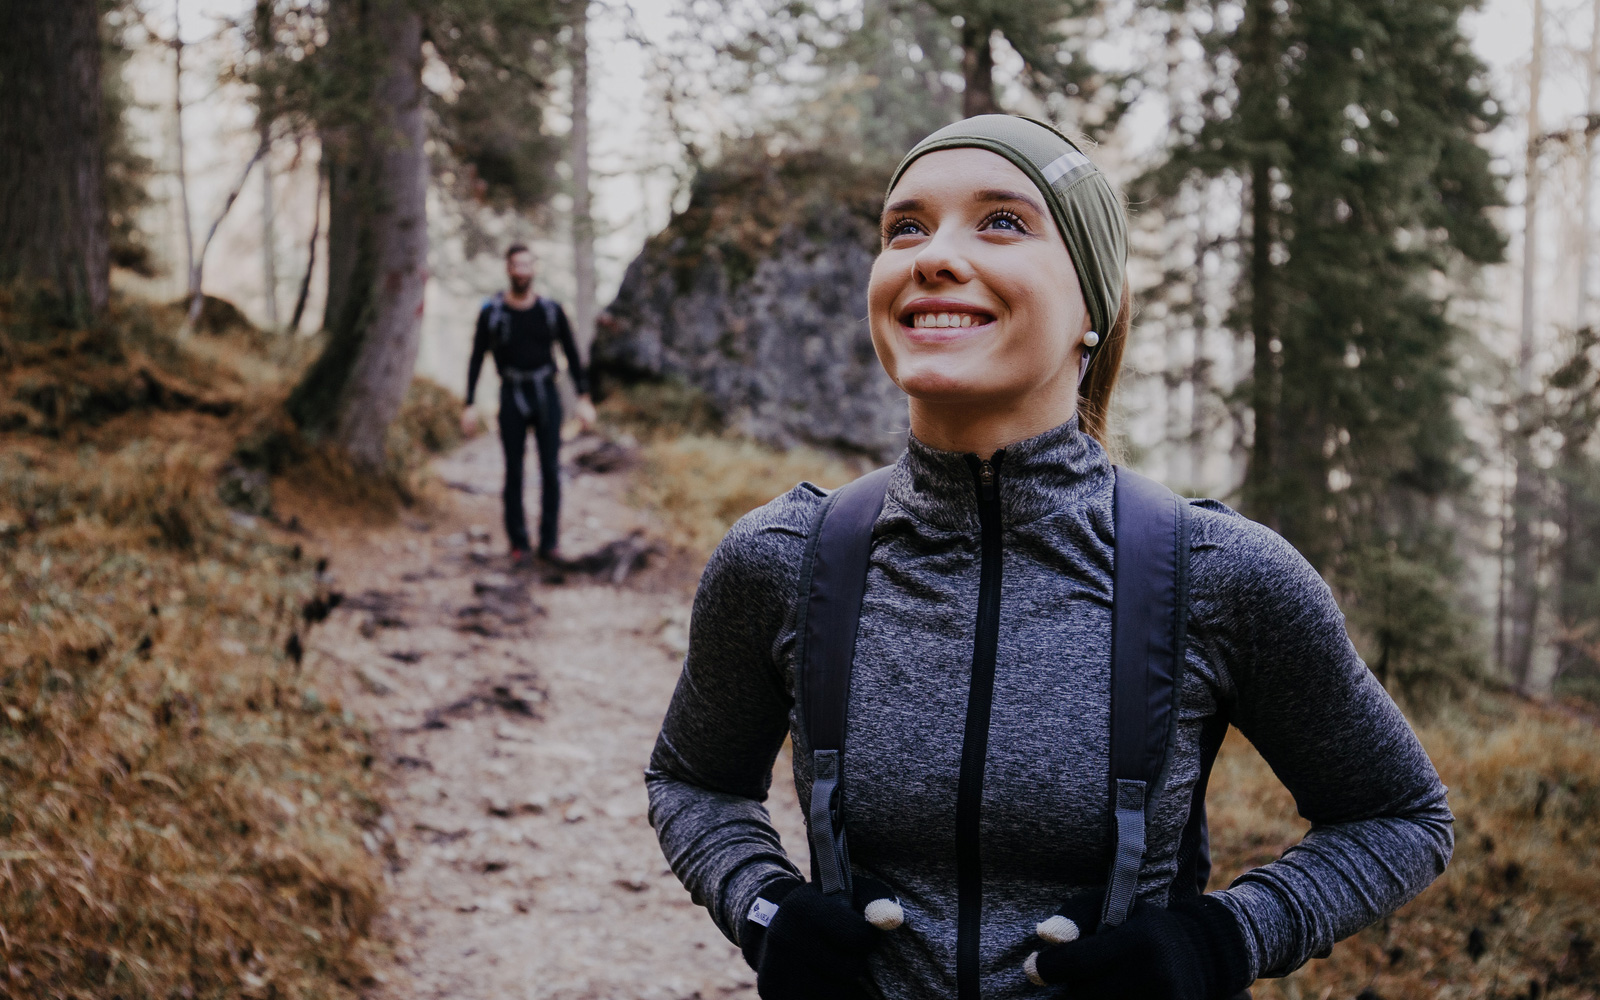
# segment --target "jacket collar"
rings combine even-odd
[[[1008,526],[1027,522],[1082,503],[1085,497],[1111,480],[1111,463],[1101,444],[1080,431],[1076,413],[1066,423],[1002,449],[992,462],[998,471],[1002,522]],[[888,492],[898,504],[914,516],[936,526],[959,530],[978,529],[976,455],[935,449],[912,435],[891,477]]]

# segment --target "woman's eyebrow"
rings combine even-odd
[[[1021,203],[1040,215],[1045,212],[1044,207],[1035,199],[1021,192],[1003,189],[983,189],[974,193],[974,199],[981,203],[1010,202]],[[890,204],[884,209],[884,214],[907,212],[915,212],[923,210],[925,206],[922,200],[914,199],[904,199]]]
[[[1000,189],[986,189],[976,192],[974,199],[982,203],[1005,202],[1019,202],[1027,206],[1037,213],[1043,214],[1045,210],[1039,202],[1025,194],[1016,191]]]

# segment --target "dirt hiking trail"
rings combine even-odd
[[[755,997],[753,974],[667,869],[647,821],[642,772],[682,662],[697,564],[656,553],[640,571],[628,572],[660,529],[624,500],[631,471],[591,472],[564,456],[563,549],[569,556],[599,552],[590,571],[555,576],[510,571],[500,525],[501,454],[495,437],[484,433],[435,464],[450,496],[425,515],[407,514],[387,529],[333,529],[317,534],[342,601],[309,637],[307,667],[320,686],[374,725],[392,809],[371,848],[385,856],[388,906],[378,935],[392,943],[392,957],[377,963],[375,1000],[423,998],[667,1000]],[[804,854],[803,838],[786,758],[779,759],[771,804],[789,850]],[[537,512],[537,476],[529,476],[528,508]]]

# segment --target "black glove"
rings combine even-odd
[[[747,919],[741,937],[741,952],[757,974],[758,994],[765,1000],[863,1000],[870,996],[863,983],[868,971],[868,957],[889,921],[883,919],[884,900],[895,899],[880,883],[859,876],[854,879],[855,901],[825,895],[813,885],[794,879],[778,880],[761,891],[759,898],[777,906],[767,926]],[[871,905],[879,927],[861,913]]]
[[[1059,1000],[1227,1000],[1248,987],[1248,950],[1239,923],[1223,903],[1205,895],[1184,898],[1165,908],[1136,901],[1127,920],[1118,927],[1097,931],[1104,893],[1096,892],[1072,898],[1057,915],[1038,925],[1041,937],[1052,944],[1028,957],[1024,970],[1036,985],[1060,984]]]

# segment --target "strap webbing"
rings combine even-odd
[[[1134,900],[1146,847],[1146,814],[1164,763],[1172,724],[1185,621],[1189,504],[1160,484],[1118,466],[1115,470],[1114,552],[1112,624],[1110,790],[1113,812],[1114,855],[1101,923],[1109,928],[1125,922]]]
[[[830,494],[817,514],[810,536],[801,575],[802,593],[797,689],[801,696],[802,718],[813,755],[813,783],[808,811],[812,859],[820,889],[827,894],[852,892],[843,816],[843,750],[851,671],[872,543],[872,528],[882,508],[892,466],[872,472]]]
[[[1115,837],[1113,871],[1107,895],[1104,923],[1112,927],[1122,922],[1131,909],[1137,885],[1137,878],[1146,848],[1146,808],[1148,785],[1143,780],[1121,779],[1116,782],[1114,818]]]

